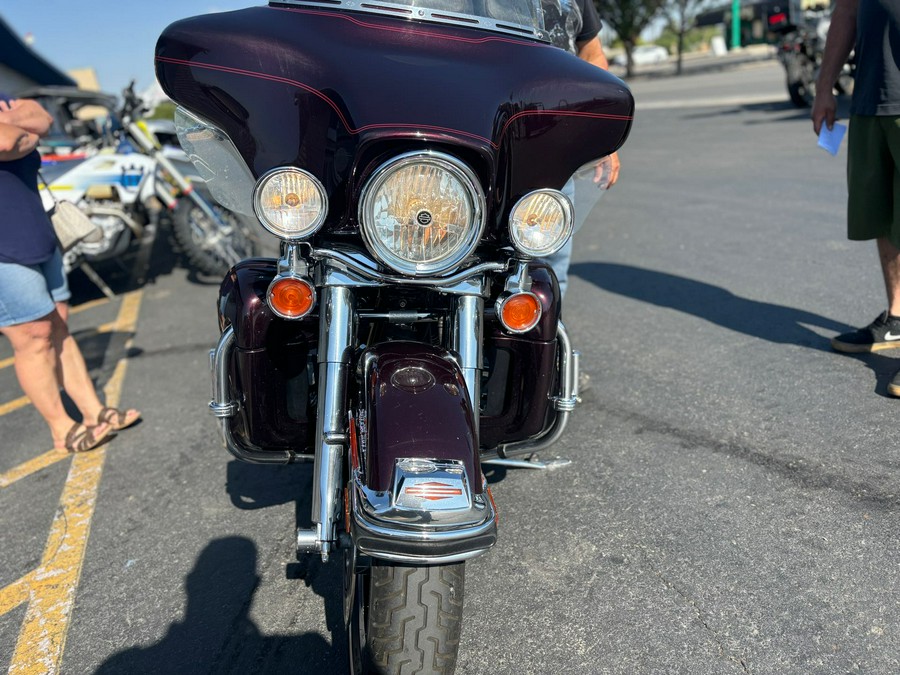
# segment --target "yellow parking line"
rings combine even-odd
[[[19,465],[8,471],[0,474],[0,488],[4,488],[63,459],[67,458],[70,454],[63,449],[53,449]]]
[[[12,412],[30,404],[30,397],[24,396],[0,405],[0,416],[2,416]]]
[[[76,592],[81,572],[108,444],[96,450],[74,456],[39,567],[16,581],[0,590],[0,614],[6,613],[26,602],[28,606],[8,671],[9,675],[42,675],[59,673]],[[140,290],[124,296],[115,326],[116,330],[134,333],[142,295]],[[104,390],[107,405],[118,406],[128,358],[123,358],[117,363],[114,373]]]
[[[15,360],[14,357],[10,357],[5,359],[0,360],[0,369],[6,368],[12,366]]]
[[[94,308],[108,303],[110,299],[106,298],[102,298],[76,306],[71,306],[69,309],[69,314],[75,314],[84,311],[89,310]]]

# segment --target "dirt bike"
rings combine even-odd
[[[51,209],[54,199],[66,200],[78,205],[100,229],[102,236],[80,243],[64,254],[66,272],[80,266],[108,296],[110,291],[93,270],[94,263],[118,259],[127,252],[135,250],[146,239],[149,228],[165,222],[171,225],[173,235],[190,266],[203,274],[221,275],[235,262],[256,253],[256,241],[249,234],[247,220],[213,202],[188,157],[178,148],[163,146],[155,132],[161,123],[141,119],[146,110],[131,84],[124,92],[121,105],[112,95],[60,87],[45,87],[25,92],[22,97],[37,99],[54,117],[54,127],[42,146],[42,177],[50,190],[40,190],[46,207]],[[78,117],[77,112],[91,106],[106,119],[96,123]]]
[[[632,125],[634,99],[623,81],[550,44],[539,3],[417,1],[409,3],[287,2],[182,20],[167,27],[156,45],[157,78],[179,108],[175,118],[181,144],[200,167],[215,198],[238,212],[251,213],[282,242],[279,259],[256,258],[235,264],[222,281],[218,305],[221,335],[210,355],[214,389],[211,406],[229,451],[240,460],[266,464],[313,462],[311,527],[297,527],[297,552],[342,561],[350,665],[353,673],[452,673],[461,647],[465,562],[486,553],[497,541],[498,515],[483,465],[540,466],[528,459],[560,438],[578,401],[578,356],[560,319],[560,292],[552,269],[540,260],[566,244],[574,224],[573,202],[560,191],[571,175],[621,147]]]

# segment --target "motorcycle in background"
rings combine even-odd
[[[453,673],[461,643],[466,561],[487,552],[496,542],[499,516],[482,465],[539,466],[525,458],[559,439],[578,400],[578,356],[560,319],[560,291],[551,267],[539,261],[568,242],[574,224],[573,202],[561,191],[571,175],[594,176],[594,166],[625,143],[633,120],[634,100],[623,81],[550,44],[539,2],[285,0],[264,6],[186,19],[168,26],[156,45],[157,78],[178,107],[175,119],[181,145],[199,167],[217,201],[238,212],[252,215],[281,241],[280,257],[242,260],[224,276],[217,305],[221,335],[210,355],[213,386],[212,408],[229,451],[239,460],[267,464],[313,462],[310,525],[298,523],[297,552],[343,563],[345,620],[352,673]]]
[[[830,25],[830,14],[814,13],[803,13],[798,8],[791,12],[779,12],[769,16],[769,29],[782,36],[778,45],[778,57],[785,69],[786,85],[791,102],[797,107],[811,107],[815,97],[816,83],[821,65],[828,29]],[[854,68],[854,60],[852,56],[845,65],[835,87],[835,92],[839,95],[848,95],[852,93]]]
[[[22,98],[36,98],[54,117],[54,126],[42,147],[42,177],[52,194],[42,188],[41,193],[48,210],[56,199],[69,201],[79,206],[103,232],[98,241],[83,241],[63,255],[66,272],[79,267],[108,295],[112,293],[93,268],[94,263],[115,259],[147,242],[149,233],[163,222],[171,224],[173,236],[192,269],[207,275],[222,275],[233,263],[256,253],[256,240],[250,233],[246,219],[213,202],[193,166],[181,149],[161,145],[164,130],[158,121],[145,121],[140,118],[146,110],[134,91],[133,84],[124,91],[121,107],[112,95],[58,87],[44,87],[22,93]],[[76,112],[92,105],[96,113],[106,119],[100,124],[79,118]]]

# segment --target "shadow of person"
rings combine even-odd
[[[584,262],[572,265],[570,272],[604,290],[662,307],[678,310],[732,330],[775,343],[797,345],[830,352],[830,338],[823,337],[806,326],[812,326],[839,334],[855,328],[805,310],[740,297],[723,288],[677,275],[621,264],[597,262]]]
[[[294,502],[296,527],[307,529],[313,527],[312,512],[313,465],[309,463],[274,465],[253,464],[236,460],[228,463],[226,471],[226,491],[233,505],[241,510],[254,510],[273,507]],[[336,667],[342,663],[346,653],[346,637],[344,633],[342,559],[342,551],[335,551],[329,564],[323,563],[319,555],[310,553],[299,556],[297,561],[287,565],[285,570],[287,578],[301,581],[323,600],[326,624],[332,637],[332,660]]]
[[[212,541],[201,553],[186,580],[187,603],[183,621],[172,623],[161,641],[147,647],[134,647],[113,655],[96,670],[97,675],[131,675],[185,673],[235,674],[266,673],[339,673],[342,657],[319,633],[263,636],[248,614],[260,580],[256,570],[257,546],[247,538],[233,536]]]
[[[690,314],[726,328],[775,343],[796,345],[834,353],[830,345],[830,337],[824,337],[807,327],[811,326],[838,334],[851,331],[857,328],[804,310],[743,298],[717,286],[667,273],[622,264],[595,262],[573,264],[569,272],[605,290],[662,307],[673,309]],[[865,363],[876,375],[875,393],[888,397],[887,387],[898,368],[897,359],[877,354],[847,354]]]

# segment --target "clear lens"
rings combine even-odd
[[[254,208],[263,226],[278,237],[289,240],[302,239],[314,233],[324,221],[327,210],[327,198],[323,187],[311,174],[296,168],[291,167],[272,170],[263,176],[257,185],[254,200]]]
[[[174,122],[179,143],[194,165],[215,200],[225,208],[249,216],[253,216],[252,197],[255,181],[248,167],[227,134],[210,123],[180,107],[175,110]]]
[[[374,256],[397,271],[411,275],[436,273],[453,267],[469,254],[478,242],[483,228],[483,198],[480,187],[473,173],[453,158],[435,153],[417,153],[396,158],[378,170],[364,192],[360,216],[366,241]]]
[[[571,234],[573,225],[573,208],[569,199],[560,192],[552,190],[538,190],[523,197],[515,206],[510,217],[510,232],[513,243],[520,252],[536,257],[551,255],[560,249],[566,242]]]

